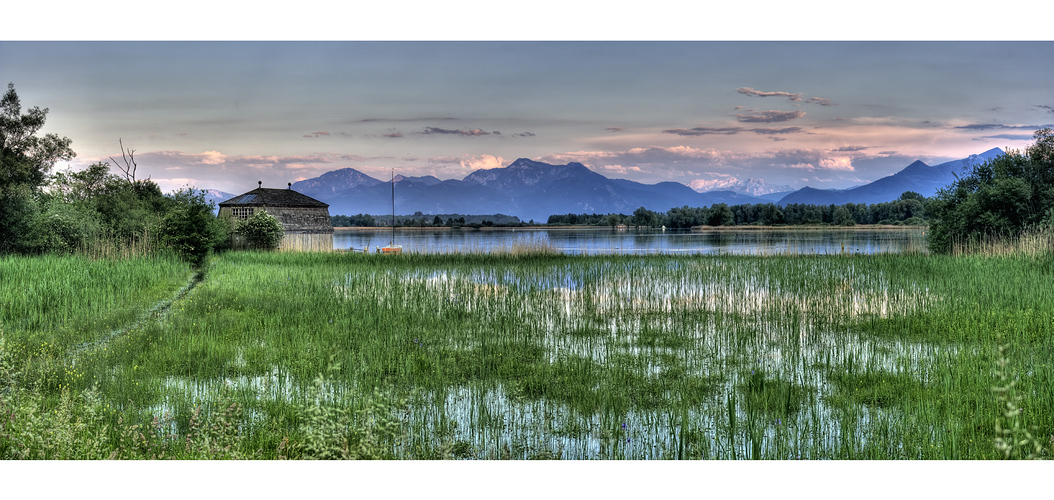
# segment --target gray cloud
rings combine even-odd
[[[383,134],[384,137],[393,138],[400,138],[404,137],[402,133],[400,132],[391,132],[393,133]]]
[[[777,129],[765,128],[758,128],[750,129],[751,132],[762,135],[784,134],[791,133],[797,133],[803,130],[801,127],[788,127],[784,128]]]
[[[999,135],[984,136],[973,139],[976,141],[988,139],[994,139],[1017,140],[1030,140],[1034,137],[1030,134],[997,134]]]
[[[804,102],[810,104],[814,104],[822,106],[829,106],[836,105],[830,99],[819,97],[812,97],[808,99],[804,99],[804,95],[800,94],[780,91],[770,92],[759,91],[749,87],[742,87],[737,89],[737,92],[743,94],[750,96],[765,97],[782,97],[794,102]]]
[[[770,110],[766,111],[755,111],[748,115],[736,115],[738,121],[748,123],[767,123],[782,122],[800,118],[805,115],[805,111],[781,111]]]
[[[866,146],[845,146],[840,148],[829,150],[835,152],[854,152],[866,150],[870,148]]]
[[[349,160],[354,161],[363,162],[387,159],[391,159],[394,157],[388,156],[376,156],[368,157],[359,155],[347,154],[337,156],[338,159],[345,160]]]
[[[523,132],[521,133],[513,134],[513,137],[534,137],[536,134],[529,132]]]
[[[968,125],[953,127],[954,129],[971,130],[993,130],[997,129],[1004,130],[1037,130],[1041,128],[1054,126],[1050,124],[1040,125],[1018,125],[996,124],[972,124]]]
[[[624,129],[621,127],[609,127],[604,130],[614,132],[622,131]]]
[[[432,157],[427,160],[428,165],[433,166],[461,165],[460,164],[461,159],[459,157],[444,156],[440,157]]]
[[[742,132],[752,132],[761,135],[785,134],[801,132],[803,129],[799,127],[789,127],[776,129],[772,128],[756,128],[748,129],[741,127],[725,127],[721,128],[705,127],[696,127],[691,129],[683,129],[685,128],[663,130],[663,133],[667,133],[685,136],[720,135],[733,135]]]
[[[309,134],[304,135],[303,137],[310,138],[314,137],[315,138],[324,136],[328,136],[331,134],[327,131],[316,131],[315,133]]]
[[[491,132],[487,132],[480,129],[465,130],[453,129],[444,129],[437,127],[426,127],[424,132],[418,132],[425,135],[434,134],[445,134],[450,135],[473,136],[492,135],[490,134],[500,135],[499,131]]]
[[[802,94],[797,94],[786,92],[777,91],[775,92],[766,92],[760,91],[747,87],[742,87],[737,89],[737,92],[745,95],[761,97],[783,97],[793,101],[801,101],[803,97]]]
[[[456,120],[459,118],[449,117],[423,117],[421,118],[370,118],[359,120],[363,123],[376,122],[407,122],[430,121],[445,121]]]
[[[700,127],[696,127],[691,129],[685,129],[681,128],[677,129],[671,129],[663,130],[664,133],[674,134],[684,136],[719,135],[732,135],[740,132],[744,130],[742,127],[728,127],[722,128]]]

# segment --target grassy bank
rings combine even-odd
[[[3,316],[9,364],[21,372],[41,371],[36,392],[4,396],[7,408],[40,408],[35,417],[23,410],[0,431],[0,451],[14,457],[26,450],[55,458],[148,457],[209,458],[542,458],[987,459],[1005,456],[994,444],[999,436],[1023,441],[1024,431],[1046,448],[1054,428],[1054,286],[1054,263],[1049,256],[953,257],[919,255],[721,257],[506,255],[229,254],[210,263],[207,279],[175,304],[164,320],[147,322],[99,347],[67,356],[91,334],[77,333],[97,315],[115,324],[130,319],[56,305],[15,327],[12,313]],[[44,444],[30,445],[28,425],[51,414],[95,449],[62,455]],[[36,335],[52,335],[56,359],[69,360],[60,371],[36,370],[41,359],[9,355]],[[154,270],[149,284],[111,283],[115,296],[138,296],[140,288],[171,296],[187,275],[174,267],[170,280]],[[4,311],[32,306],[11,293]],[[109,264],[80,262],[67,268],[70,273]],[[1036,449],[1017,445],[1010,453],[1022,456]]]

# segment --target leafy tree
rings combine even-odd
[[[164,247],[170,248],[196,267],[202,266],[217,240],[217,224],[213,215],[213,203],[204,201],[205,192],[188,188],[179,190],[171,196],[172,208],[161,218],[158,231],[158,242]]]
[[[652,227],[660,225],[660,218],[659,214],[643,207],[639,207],[633,212],[631,220],[633,225],[637,227]]]
[[[1011,150],[1000,156],[977,165],[950,185],[940,190],[927,208],[931,212],[930,235],[930,249],[935,252],[949,252],[956,241],[966,241],[989,237],[1014,237],[1029,229],[1054,224],[1054,133],[1050,128],[1036,131],[1034,135],[1035,143],[1026,148],[1024,153]]]
[[[31,108],[23,116],[19,99],[12,83],[0,101],[0,153],[3,159],[3,168],[0,172],[0,187],[21,184],[39,187],[44,183],[47,174],[58,160],[71,160],[75,155],[70,147],[71,139],[61,138],[55,134],[48,134],[42,137],[36,137],[37,132],[44,126],[48,109]]]
[[[70,147],[71,141],[53,134],[38,137],[37,133],[43,127],[48,110],[35,107],[22,114],[21,104],[13,84],[9,84],[7,91],[0,100],[0,252],[20,252],[28,250],[34,246],[26,240],[32,233],[33,221],[40,212],[39,201],[41,193],[40,188],[45,182],[48,173],[57,161],[71,159],[76,155]]]
[[[70,169],[54,174],[49,187],[53,195],[66,203],[88,202],[101,193],[112,176],[109,172],[109,164],[105,162],[97,162],[84,170],[75,172]]]
[[[719,226],[734,225],[735,219],[733,212],[727,204],[723,203],[717,203],[710,207],[707,218],[707,225],[714,226]]]
[[[838,206],[833,212],[832,218],[835,225],[848,226],[855,225],[855,221],[847,207],[843,206]]]
[[[250,248],[270,250],[277,249],[284,235],[284,230],[277,218],[263,210],[258,210],[249,218],[238,222],[234,233],[241,235]]]

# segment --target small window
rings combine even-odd
[[[238,219],[244,220],[249,218],[253,215],[254,211],[254,207],[232,207],[232,217]]]

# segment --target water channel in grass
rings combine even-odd
[[[415,229],[396,229],[394,243],[403,246],[406,253],[485,253],[504,250],[547,249],[566,254],[724,254],[728,255],[855,254],[926,252],[926,227],[840,228],[818,227],[814,228],[715,229],[672,230],[668,229],[557,228]],[[334,234],[334,248],[338,250],[371,251],[393,242],[393,233],[390,228],[337,228]]]

